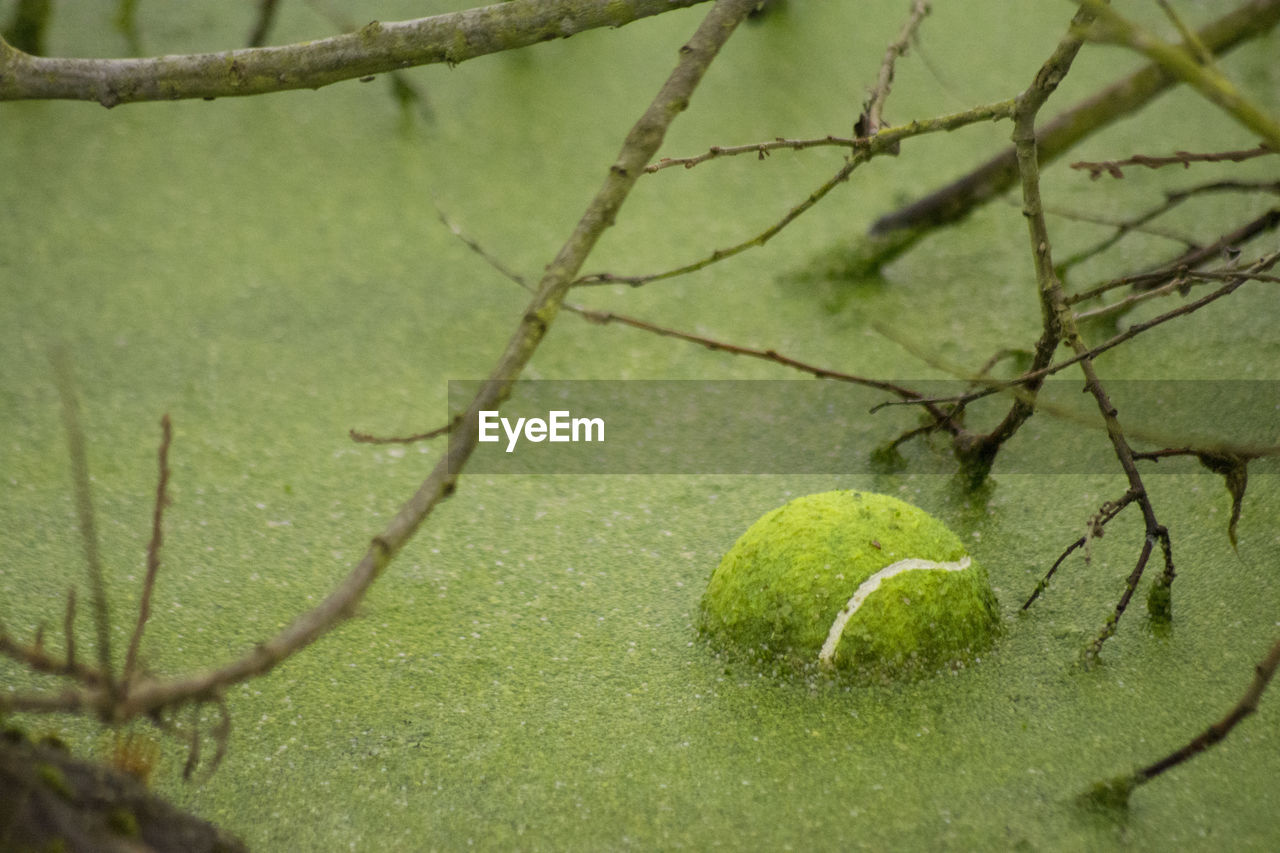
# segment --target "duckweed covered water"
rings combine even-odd
[[[1201,473],[1152,475],[1148,481],[1179,561],[1173,631],[1153,632],[1135,603],[1094,670],[1075,661],[1110,612],[1142,542],[1135,516],[1113,522],[1086,565],[1074,557],[1028,614],[1018,606],[1100,503],[1125,491],[1119,470],[1085,475],[1002,473],[979,495],[906,471],[810,476],[466,476],[347,624],[268,676],[229,692],[234,729],[225,765],[204,784],[181,783],[182,748],[170,742],[154,784],[166,797],[242,835],[254,849],[1008,849],[1270,849],[1279,841],[1272,782],[1280,773],[1275,696],[1216,749],[1138,791],[1124,817],[1080,813],[1072,797],[1091,783],[1163,756],[1235,703],[1277,630],[1280,491],[1273,476],[1252,478],[1235,552],[1226,539],[1229,501],[1220,478]],[[533,276],[552,257],[700,9],[506,56],[408,72],[429,98],[433,119],[405,121],[380,81],[256,99],[119,107],[56,103],[0,104],[0,324],[0,596],[6,626],[24,636],[61,615],[61,595],[81,565],[48,347],[62,343],[74,361],[116,613],[129,613],[143,571],[160,413],[174,418],[172,505],[146,665],[168,673],[227,659],[286,623],[338,580],[439,456],[440,446],[355,446],[346,432],[415,433],[443,422],[448,381],[485,375],[527,300],[437,223],[436,205],[514,268]],[[942,518],[990,572],[1007,634],[982,662],[946,677],[873,690],[798,684],[720,659],[695,631],[697,603],[718,560],[753,518],[796,496],[840,487],[894,494]],[[582,301],[872,375],[914,379],[939,375],[870,327],[878,319],[953,363],[978,364],[999,346],[1027,346],[1038,326],[1017,206],[996,204],[865,282],[817,280],[798,273],[895,203],[960,172],[1008,137],[1004,124],[904,145],[903,156],[859,177],[762,251],[683,280],[584,295]],[[677,156],[718,144],[847,131],[903,9],[885,2],[864,10],[801,8],[737,36],[663,150]],[[839,153],[780,154],[647,177],[588,267],[633,272],[678,264],[762,229],[840,166]],[[888,115],[900,121],[1013,95],[1060,36],[1065,13],[993,3],[935,10],[918,60],[901,66]],[[1101,361],[1110,378],[1278,379],[1273,291],[1250,285],[1204,314],[1134,341]],[[778,367],[563,316],[530,369],[533,378],[789,378]],[[1096,159],[1167,147],[1252,145],[1191,96],[1177,94],[1089,142],[1078,155]],[[143,4],[144,42],[155,53],[238,45],[243,22]],[[1045,186],[1061,204],[1136,210],[1157,195],[1165,179],[1138,173],[1103,191],[1082,176],[1055,168]],[[100,10],[59,7],[51,49],[80,56],[121,54]],[[1133,63],[1120,54],[1093,48],[1054,104],[1065,105]],[[305,4],[284,4],[278,41],[321,36],[329,25]],[[1276,75],[1263,45],[1225,63],[1245,79]],[[75,721],[28,721],[94,749],[97,730]],[[978,61],[964,32],[1007,47],[997,62]],[[1202,222],[1237,217],[1240,200],[1197,208]],[[384,4],[383,20],[422,14],[421,4]],[[1062,230],[1064,244],[1087,245],[1095,231]],[[1127,249],[1136,264],[1158,244]],[[3,663],[10,687],[28,682]]]

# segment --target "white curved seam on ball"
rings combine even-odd
[[[969,567],[971,561],[967,555],[955,562],[939,562],[915,558],[906,559],[882,568],[862,582],[831,625],[827,638],[819,654],[819,662],[824,665],[832,665],[834,658],[834,654],[849,620],[871,594],[877,590],[883,581],[904,572],[918,570],[932,570],[961,571]]]

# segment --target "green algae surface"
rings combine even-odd
[[[152,782],[166,797],[266,849],[1275,849],[1280,723],[1275,694],[1215,749],[1134,792],[1123,815],[1079,811],[1076,794],[1183,745],[1235,702],[1277,632],[1280,487],[1272,475],[1251,476],[1235,551],[1225,534],[1231,504],[1220,477],[1162,462],[1147,482],[1177,558],[1172,630],[1155,630],[1135,603],[1091,670],[1076,661],[1112,610],[1143,541],[1140,521],[1124,514],[1023,613],[1019,606],[1100,505],[1128,488],[1118,470],[1048,475],[1020,463],[1035,450],[1031,439],[1014,441],[983,492],[958,494],[948,477],[945,445],[909,444],[902,469],[827,476],[466,476],[345,624],[265,677],[230,690],[231,750],[212,779],[182,783],[183,748],[170,740]],[[353,445],[347,430],[410,435],[444,423],[448,381],[487,374],[528,299],[437,223],[436,205],[512,268],[533,277],[554,255],[702,9],[502,56],[406,72],[428,97],[433,121],[405,117],[381,80],[259,98],[119,107],[58,103],[0,104],[0,618],[24,639],[43,624],[58,649],[64,591],[83,574],[48,348],[62,344],[75,366],[119,650],[125,647],[145,562],[161,413],[175,422],[164,560],[142,659],[149,670],[173,674],[228,660],[277,630],[329,591],[440,456],[441,445]],[[999,348],[1033,342],[1040,323],[1017,205],[996,204],[918,246],[875,279],[847,282],[814,265],[894,205],[964,171],[1008,138],[1004,123],[905,143],[902,156],[856,177],[762,250],[688,277],[641,288],[595,288],[581,301],[869,375],[914,380],[940,376],[894,341],[912,339],[951,364],[979,365]],[[1007,634],[981,664],[919,681],[868,687],[779,678],[721,655],[698,635],[699,601],[714,569],[753,519],[799,496],[839,489],[877,491],[926,508],[954,531],[992,582]],[[789,4],[787,15],[737,34],[663,147],[671,157],[758,139],[847,132],[904,10],[900,4]],[[842,165],[837,151],[733,159],[646,177],[588,267],[625,273],[668,268],[757,233]],[[903,63],[887,110],[900,121],[1014,95],[1060,38],[1070,11],[992,2],[937,7],[921,42],[931,64]],[[1106,379],[1280,379],[1274,288],[1246,286],[1208,311],[1137,338],[1099,360]],[[562,315],[529,371],[532,378],[792,378],[779,367]],[[1080,159],[1220,148],[1255,145],[1192,94],[1175,93],[1080,148]],[[142,4],[143,44],[154,53],[237,46],[249,24],[227,14]],[[1058,203],[1116,216],[1145,208],[1165,185],[1143,172],[1107,189],[1058,166],[1046,172],[1045,191]],[[48,47],[68,55],[119,55],[105,10],[60,4]],[[1089,48],[1050,106],[1067,104],[1135,64],[1120,52]],[[1222,64],[1260,92],[1280,92],[1267,45],[1247,46]],[[331,32],[308,3],[281,4],[280,42]],[[98,729],[81,721],[23,717],[24,728],[56,731],[79,751],[101,749]],[[1181,227],[1234,220],[1253,200],[1220,196],[1187,213]],[[1151,236],[1077,274],[1138,265],[1168,248]],[[869,449],[895,435],[877,416],[843,426]],[[1090,226],[1057,224],[1064,253],[1096,240]],[[32,687],[32,678],[4,660],[0,690]],[[984,62],[961,32],[1004,46],[998,61]],[[408,2],[379,4],[381,21],[424,13]],[[1267,177],[1261,161],[1199,177]],[[1002,409],[973,406],[975,423]]]

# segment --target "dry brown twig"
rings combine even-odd
[[[872,137],[848,141],[854,151],[835,174],[789,210],[777,221],[752,237],[732,246],[714,251],[702,259],[657,273],[626,275],[604,272],[581,276],[574,285],[628,284],[638,286],[691,273],[736,255],[751,248],[762,246],[823,199],[835,188],[846,181],[855,170],[877,155],[893,152],[901,140],[924,134],[949,131],[974,123],[1004,119],[1012,115],[1013,101],[1003,101],[978,107],[962,112],[884,129]],[[717,157],[766,151],[789,147],[813,147],[819,145],[845,145],[845,140],[838,137],[825,137],[816,140],[786,140],[729,147],[719,146],[704,154],[688,158],[665,158],[647,169],[651,171],[677,165],[691,166]]]
[[[1229,257],[1233,266],[1237,264],[1240,247],[1256,237],[1280,226],[1280,209],[1271,209],[1205,245],[1193,247],[1162,264],[1154,270],[1115,278],[1066,297],[1066,304],[1073,305],[1098,297],[1112,290],[1124,287],[1132,287],[1138,290],[1153,290],[1175,281],[1188,279],[1199,266],[1213,260]],[[1232,269],[1219,270],[1229,275],[1233,273]],[[1263,270],[1253,269],[1260,274]]]
[[[100,556],[80,411],[68,355],[65,349],[59,348],[52,351],[51,360],[62,405],[62,416],[71,466],[72,484],[91,600],[96,642],[97,662],[96,681],[101,684],[107,698],[114,701],[119,693],[113,670],[110,637],[110,619],[104,574]],[[67,607],[74,617],[74,604]]]
[[[905,403],[919,402],[935,421],[930,429],[942,428],[952,432],[956,429],[949,413],[925,400],[921,394],[899,383],[866,377],[803,361],[770,348],[750,347],[658,324],[629,315],[565,302],[563,308],[594,324],[601,325],[618,324],[657,335],[700,345],[708,349],[768,361],[819,378],[850,383],[891,393]],[[439,217],[451,233],[504,277],[527,290],[528,282],[452,221],[442,210]],[[442,432],[437,430],[427,436]]]
[[[152,537],[147,548],[146,571],[142,595],[139,603],[137,620],[128,650],[122,679],[126,685],[131,681],[136,671],[138,654],[146,625],[150,616],[150,604],[160,565],[159,553],[163,539],[163,513],[169,502],[167,488],[170,472],[168,465],[168,454],[172,438],[172,428],[170,418],[166,412],[161,421],[162,437],[158,453],[159,474],[153,513]]]
[[[1022,606],[1021,610],[1027,610],[1047,587],[1059,568],[1071,553],[1079,549],[1086,548],[1092,538],[1100,537],[1106,524],[1116,517],[1122,510],[1137,498],[1136,493],[1129,489],[1119,500],[1104,502],[1095,515],[1090,518],[1086,533],[1071,544],[1062,552],[1036,586]]]
[[[1227,737],[1244,719],[1256,712],[1260,700],[1280,665],[1280,640],[1276,640],[1262,660],[1254,668],[1254,675],[1242,696],[1223,718],[1209,725],[1206,729],[1183,746],[1155,762],[1130,773],[1099,782],[1079,796],[1078,802],[1086,807],[1119,810],[1126,808],[1135,789],[1165,772],[1204,752]]]
[[[348,433],[351,440],[357,443],[378,444],[409,444],[431,439],[448,434],[460,424],[460,417],[455,417],[447,425],[422,433],[403,436],[378,436],[350,429]]]
[[[1124,178],[1123,167],[1132,165],[1141,166],[1154,170],[1171,165],[1180,165],[1189,169],[1192,163],[1209,162],[1242,162],[1262,156],[1272,155],[1276,153],[1264,145],[1252,149],[1231,151],[1200,153],[1177,151],[1172,155],[1164,156],[1135,155],[1125,159],[1102,161],[1078,161],[1070,164],[1070,168],[1090,172],[1090,178],[1095,180],[1105,174],[1118,179]]]
[[[1280,194],[1280,182],[1223,180],[1201,184],[1177,191],[1167,191],[1163,202],[1135,216],[1118,220],[1109,220],[1094,214],[1085,214],[1075,211],[1052,210],[1053,214],[1071,220],[1106,225],[1114,229],[1113,233],[1104,239],[1058,263],[1059,270],[1064,273],[1083,262],[1104,252],[1132,233],[1153,234],[1182,244],[1184,253],[1200,250],[1202,241],[1166,230],[1153,227],[1150,223],[1186,202],[1206,194],[1227,192]],[[1068,296],[1073,303],[1079,301],[1079,295]]]
[[[875,135],[884,127],[883,108],[891,90],[897,59],[905,55],[923,20],[931,11],[929,3],[924,0],[913,0],[910,13],[897,37],[887,48],[879,68],[876,82],[862,111],[854,125],[854,136],[867,137]],[[896,147],[891,153],[897,153]]]
[[[896,60],[905,54],[925,16],[930,13],[930,4],[924,0],[913,0],[910,15],[896,39],[888,46],[878,72],[877,83],[872,88],[862,114],[854,125],[854,134],[851,138],[834,135],[804,139],[791,139],[780,137],[767,141],[731,146],[714,145],[701,155],[674,158],[664,157],[646,167],[646,174],[676,166],[681,166],[687,169],[716,158],[753,154],[760,160],[764,160],[775,150],[785,149],[797,151],[815,147],[840,147],[866,150],[870,148],[870,139],[886,129],[882,116],[883,106],[891,88]],[[917,126],[914,132],[906,134],[901,127],[888,137],[882,150],[896,154],[901,140],[909,135],[932,132],[924,127],[927,123],[912,122]],[[942,117],[933,121],[956,121],[956,117]],[[980,121],[998,116],[983,116]],[[951,130],[954,125],[940,129]],[[972,110],[958,115],[968,115]]]

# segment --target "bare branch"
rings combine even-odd
[[[51,355],[58,390],[62,401],[62,415],[72,472],[72,481],[92,603],[97,644],[98,669],[105,681],[108,694],[114,694],[115,690],[110,647],[110,621],[104,574],[100,558],[83,431],[80,424],[79,405],[75,392],[69,357],[65,349],[58,348]]]
[[[117,31],[123,36],[131,53],[135,55],[141,53],[141,41],[138,30],[136,16],[138,0],[119,0],[117,10],[113,23]]]
[[[128,685],[136,671],[137,658],[145,628],[150,615],[151,600],[160,564],[159,554],[163,539],[163,512],[168,503],[167,486],[169,478],[168,454],[172,437],[171,421],[167,412],[161,419],[162,437],[158,452],[158,481],[153,511],[152,536],[147,549],[146,572],[136,623],[130,642],[121,681]]]
[[[1078,9],[1069,33],[1038,73],[1034,84],[1020,97],[1013,138],[1023,193],[1024,208],[1043,315],[1043,332],[1036,346],[1033,368],[1047,367],[1059,342],[1064,342],[1076,352],[1088,392],[1094,397],[1113,448],[1134,497],[1142,511],[1146,532],[1143,547],[1125,588],[1102,632],[1085,651],[1086,663],[1097,659],[1104,642],[1113,634],[1139,582],[1157,540],[1165,557],[1165,569],[1148,602],[1152,617],[1167,622],[1170,616],[1169,589],[1175,575],[1170,539],[1166,528],[1159,523],[1133,458],[1133,453],[1112,403],[1095,368],[1090,348],[1083,340],[1052,261],[1052,250],[1040,196],[1039,159],[1034,122],[1036,113],[1068,71],[1094,15],[1093,4],[1087,1]],[[1000,442],[1008,438],[1031,414],[1033,402],[1019,395],[1005,420],[996,430],[974,442],[971,456],[965,460],[976,474],[984,476]],[[1034,398],[1039,382],[1024,384],[1024,394]],[[962,446],[958,452],[971,450]]]
[[[1166,192],[1164,202],[1139,215],[1119,221],[1109,220],[1095,214],[1065,213],[1059,210],[1051,211],[1056,215],[1065,216],[1073,220],[1107,225],[1115,229],[1113,234],[1093,245],[1080,251],[1058,264],[1059,270],[1066,270],[1105,251],[1129,234],[1135,232],[1153,234],[1182,244],[1186,252],[1196,251],[1200,249],[1199,241],[1147,225],[1152,221],[1185,202],[1202,194],[1220,192],[1256,192],[1280,195],[1280,182],[1223,180],[1196,185],[1183,190]],[[1068,296],[1069,302],[1079,301],[1078,296]]]
[[[823,137],[800,139],[777,138],[773,140],[730,146],[712,146],[704,154],[674,158],[665,157],[646,167],[645,172],[651,173],[675,166],[691,168],[704,162],[722,157],[755,154],[759,160],[766,159],[772,151],[784,149],[801,150],[817,147],[843,147],[864,154],[896,153],[902,140],[931,133],[952,131],[971,124],[987,121],[998,121],[1012,116],[1014,102],[1010,100],[982,105],[960,112],[881,129],[874,135],[858,137],[843,137],[831,135]]]
[[[1204,752],[1227,737],[1234,728],[1246,718],[1256,712],[1260,699],[1280,666],[1280,640],[1278,640],[1263,659],[1255,668],[1254,675],[1247,689],[1235,706],[1220,720],[1214,723],[1182,747],[1154,763],[1130,773],[1097,783],[1079,797],[1079,802],[1090,807],[1125,808],[1132,793],[1140,785],[1150,781],[1166,771]]]
[[[1138,782],[1146,782],[1214,745],[1226,737],[1237,724],[1257,710],[1259,699],[1268,686],[1280,664],[1280,641],[1276,641],[1262,661],[1256,666],[1253,679],[1238,703],[1218,722],[1210,726],[1202,733],[1180,749],[1160,760],[1137,771]]]
[[[437,207],[437,212],[440,222],[459,240],[482,259],[497,272],[523,289],[533,292],[533,288],[525,278],[483,247],[479,241],[465,233],[458,225],[453,222],[443,210]],[[652,167],[646,167],[645,171],[649,171]]]
[[[896,61],[900,57],[904,55],[923,20],[931,11],[929,3],[924,0],[913,0],[909,16],[894,42],[889,45],[879,68],[877,81],[871,92],[870,97],[854,127],[854,135],[860,137],[870,136],[879,132],[883,125],[883,107],[891,89]]]
[[[1069,164],[1072,169],[1089,171],[1091,179],[1096,179],[1103,174],[1107,174],[1114,178],[1123,178],[1123,167],[1133,165],[1143,166],[1152,169],[1158,169],[1170,165],[1181,165],[1186,169],[1194,162],[1242,162],[1262,156],[1273,155],[1278,153],[1265,146],[1261,146],[1251,149],[1218,152],[1198,153],[1176,151],[1173,155],[1161,157],[1144,155],[1135,155],[1126,159],[1103,161],[1079,161]]]
[[[1090,518],[1087,532],[1064,550],[1036,586],[1022,606],[1021,610],[1027,610],[1047,587],[1057,570],[1070,554],[1076,550],[1087,547],[1091,539],[1101,536],[1102,529],[1126,507],[1139,496],[1132,490],[1128,490],[1119,500],[1105,502],[1096,514]]]
[[[512,386],[550,327],[581,265],[605,230],[610,226],[646,164],[661,144],[669,125],[688,105],[690,96],[725,41],[756,4],[756,0],[717,0],[688,43],[681,48],[678,63],[658,94],[628,134],[620,152],[574,230],[546,271],[503,355],[461,419],[462,431],[424,482],[379,535],[375,536],[361,560],[321,603],[245,655],[218,668],[170,680],[143,679],[118,691],[109,677],[105,689],[86,688],[53,695],[0,696],[0,708],[12,710],[83,712],[91,709],[104,718],[124,719],[185,703],[219,702],[225,687],[264,673],[317,639],[345,617],[439,502],[454,494],[459,473],[477,445],[479,411],[496,407],[509,395]],[[0,651],[14,654],[13,643],[0,634]]]
[[[35,672],[68,676],[91,688],[97,688],[103,683],[99,672],[74,660],[58,660],[44,651],[39,642],[32,646],[25,646],[14,640],[6,634],[0,633],[0,653],[26,666]],[[8,700],[0,700],[1,707]]]
[[[602,325],[615,323],[659,335],[698,344],[712,350],[769,361],[819,378],[845,382],[888,392],[908,403],[923,401],[921,394],[897,383],[860,376],[802,361],[774,350],[748,347],[660,325],[619,313],[593,309],[566,303],[564,309],[576,312],[590,322]],[[948,425],[948,415],[939,408],[927,402],[920,403],[939,424]]]
[[[1232,293],[1247,281],[1255,279],[1268,280],[1275,277],[1261,275],[1263,271],[1280,262],[1280,252],[1275,252],[1258,259],[1244,269],[1193,273],[1197,276],[1225,280],[1223,286],[1200,298],[1149,320],[1131,325],[1124,331],[1080,353],[1042,368],[1028,371],[1016,378],[1008,380],[997,380],[972,377],[985,387],[966,394],[946,397],[932,397],[920,402],[945,403],[951,402],[965,404],[989,395],[1011,390],[1059,372],[1088,358],[1093,358],[1144,332],[1170,321],[1190,314]],[[899,403],[889,402],[880,406],[899,405]]]
[[[773,151],[782,149],[799,150],[816,147],[843,147],[855,149],[866,142],[853,137],[841,137],[829,135],[821,138],[795,139],[777,138],[771,141],[760,142],[731,146],[712,146],[703,154],[694,156],[673,158],[665,157],[645,167],[645,173],[651,173],[675,166],[681,166],[688,169],[707,161],[723,157],[753,154],[760,160],[766,159]]]
[[[1212,53],[1199,39],[1194,31],[1186,23],[1167,0],[1155,0],[1170,21],[1174,25],[1187,48],[1196,58],[1198,62],[1210,66],[1214,65],[1214,58]]]
[[[1039,160],[1036,121],[1039,111],[1069,71],[1083,43],[1074,28],[1090,19],[1088,13],[1080,9],[1073,19],[1071,28],[1037,72],[1031,84],[1015,100],[1013,142],[1023,195],[1023,214],[1028,226],[1043,329],[1033,348],[1032,372],[1048,367],[1062,338],[1064,318],[1060,309],[1061,284],[1054,269],[1039,187]],[[974,486],[985,480],[1002,445],[1015,434],[1035,410],[1035,398],[1043,379],[1033,379],[1022,383],[1012,405],[1000,424],[986,434],[960,433],[954,441],[955,453],[961,463],[963,476]]]
[[[75,586],[71,585],[68,589],[64,615],[64,629],[66,666],[69,671],[76,668],[76,643],[74,627],[76,613],[77,591]]]
[[[899,397],[906,403],[923,399],[919,393],[895,383],[863,377],[805,362],[780,353],[776,350],[748,347],[653,323],[632,316],[610,311],[600,310],[565,302],[563,308],[579,315],[589,322],[600,325],[617,324],[658,335],[697,344],[712,350],[769,361],[820,378],[846,382],[885,391]],[[528,288],[527,282],[440,211],[440,219],[453,234],[503,276],[524,288]],[[951,427],[947,413],[926,402],[922,405],[935,420],[932,429],[940,425]]]
[[[449,424],[423,433],[405,436],[375,436],[370,434],[358,432],[353,429],[349,430],[349,436],[351,440],[358,443],[379,444],[407,444],[427,440],[448,434],[460,424],[460,416],[452,419]]]
[[[38,55],[45,53],[45,38],[48,30],[52,7],[51,0],[18,0],[10,19],[5,26],[2,38],[7,39],[22,50]]]
[[[1259,235],[1280,226],[1280,209],[1271,209],[1205,246],[1197,246],[1166,262],[1154,270],[1145,273],[1120,277],[1066,297],[1066,304],[1071,305],[1097,297],[1112,289],[1129,286],[1141,289],[1155,289],[1176,280],[1188,278],[1194,268],[1208,261],[1238,250],[1241,245]],[[1265,258],[1250,267],[1255,272],[1259,272],[1273,264],[1273,260],[1258,268]],[[1230,270],[1224,270],[1229,276],[1235,273]]]
[[[485,7],[400,22],[371,22],[356,32],[292,45],[242,49],[217,53],[132,59],[47,58],[30,55],[0,41],[0,100],[61,99],[96,101],[106,107],[143,101],[245,96],[305,88],[315,89],[341,81],[432,63],[456,64],[475,57],[518,48],[596,28],[618,27],[642,18],[701,3],[706,0],[633,0],[624,4],[599,0],[514,0]]]
[[[1038,129],[1038,155],[1042,165],[1055,160],[1082,139],[1120,119],[1130,116],[1175,83],[1175,77],[1160,64],[1151,63],[1056,116]],[[871,235],[881,235],[900,229],[927,229],[957,221],[1013,186],[1018,179],[1016,152],[1010,147],[962,177],[919,200],[883,216],[872,225]],[[1264,36],[1280,19],[1280,0],[1248,0],[1231,12],[1205,26],[1198,33],[1199,40],[1218,56],[1246,41]]]
[[[892,151],[902,139],[933,132],[948,131],[976,122],[998,120],[1012,115],[1013,100],[980,106],[963,112],[886,129],[870,138],[855,140],[856,149],[844,166],[800,203],[794,206],[778,221],[753,237],[731,247],[716,250],[701,260],[662,272],[638,275],[619,275],[611,273],[599,273],[583,276],[574,285],[592,285],[622,283],[637,286],[694,272],[754,247],[762,246],[796,219],[813,207],[836,187],[848,179],[852,172],[876,155]],[[691,165],[729,153],[746,153],[759,150],[759,146],[792,147],[775,141],[734,148],[719,148],[719,154],[708,154],[693,158],[660,161],[656,168],[687,163]],[[839,144],[837,137],[827,137],[838,141],[829,144]]]
[[[1266,146],[1280,152],[1280,123],[1257,104],[1242,94],[1232,82],[1213,67],[1204,63],[1202,54],[1209,53],[1205,45],[1198,41],[1177,46],[1165,42],[1118,13],[1101,0],[1080,0],[1082,8],[1087,8],[1098,17],[1097,23],[1087,31],[1090,39],[1097,42],[1121,44],[1141,53],[1157,63],[1169,73],[1196,89],[1199,93],[1262,138]]]
[[[1261,456],[1273,454],[1224,451],[1220,448],[1190,447],[1177,447],[1134,454],[1136,459],[1151,461],[1178,456],[1194,456],[1206,468],[1224,478],[1224,482],[1232,501],[1232,509],[1227,528],[1228,537],[1233,549],[1238,549],[1237,528],[1248,483],[1248,463]]]

